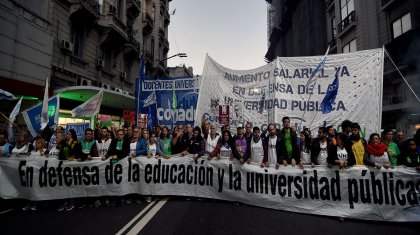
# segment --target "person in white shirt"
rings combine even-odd
[[[110,145],[112,140],[113,139],[109,138],[109,131],[107,127],[102,127],[101,131],[100,140],[97,140],[96,142],[96,146],[98,153],[99,157],[102,158],[106,156]]]
[[[207,156],[209,161],[210,159],[211,161],[210,153],[216,148],[218,141],[220,137],[216,132],[217,128],[215,123],[211,123],[213,124],[210,124],[210,132],[207,137],[206,141],[205,152],[204,156]]]
[[[30,152],[29,153],[30,156],[33,157],[45,156],[47,152],[46,146],[46,142],[44,138],[38,138],[36,141],[34,149]]]
[[[33,146],[29,144],[28,139],[27,133],[25,131],[21,131],[18,136],[18,142],[17,140],[16,145],[12,150],[11,155],[19,156],[20,155],[26,155],[33,150]]]
[[[283,145],[282,141],[281,136],[277,134],[277,130],[275,125],[271,123],[267,126],[269,135],[265,140],[263,144],[267,146],[267,154],[264,154],[264,158],[261,167],[269,167],[269,165],[275,165],[275,169],[279,169],[281,163],[282,165],[284,158],[282,154],[283,154]]]
[[[319,127],[318,132],[318,137],[313,140],[311,147],[311,161],[312,166],[315,165],[322,165],[327,166],[328,164],[327,160],[328,156],[328,151],[331,147],[331,143],[329,141],[327,137],[326,132],[327,131],[325,127]]]
[[[259,127],[255,126],[252,133],[253,133],[252,137],[247,139],[247,146],[248,146],[244,159],[249,165],[252,161],[252,163],[256,163],[260,165],[262,164],[264,156],[264,153],[267,153],[267,149],[263,147],[267,147],[267,146],[263,144],[263,140],[260,135],[261,133]]]

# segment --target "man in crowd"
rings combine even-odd
[[[363,160],[367,157],[366,150],[366,144],[367,144],[366,140],[361,137],[360,134],[361,126],[357,123],[352,123],[351,126],[351,137],[349,142],[348,140],[348,144],[351,144],[351,148],[353,152],[356,162],[355,166],[356,165],[365,165]]]
[[[352,133],[352,127],[351,129],[352,123],[352,122],[348,120],[344,120],[341,125],[342,131],[347,137],[349,141],[350,139],[350,137]]]
[[[238,125],[237,129],[237,133],[233,138],[235,142],[236,147],[240,156],[240,162],[242,165],[245,161],[244,157],[247,150],[247,141],[244,135],[243,131],[243,127],[240,125]]]
[[[189,140],[188,138],[188,134],[184,133],[184,128],[182,124],[181,123],[177,125],[176,132],[172,139],[172,154],[179,154],[183,152],[187,149]]]
[[[392,166],[397,166],[397,159],[399,158],[400,152],[398,145],[392,141],[393,139],[393,131],[389,129],[385,129],[383,133],[383,143],[388,147],[386,151],[390,162]]]
[[[328,151],[331,147],[331,143],[327,137],[326,131],[327,131],[325,127],[319,127],[318,132],[318,137],[314,139],[311,145],[311,164],[314,165],[320,165],[327,166],[328,164],[327,160],[328,156]]]
[[[244,159],[248,164],[251,162],[256,163],[261,165],[263,162],[264,156],[267,155],[267,145],[264,145],[262,139],[260,135],[260,130],[256,125],[253,129],[253,133],[252,137],[247,139],[247,150]]]
[[[279,169],[280,164],[283,162],[283,153],[284,153],[282,140],[280,135],[277,134],[277,130],[274,124],[270,123],[268,126],[268,130],[269,134],[267,138],[265,139],[264,143],[267,147],[267,154],[264,154],[263,162],[260,167],[269,167],[269,165],[274,164],[275,164],[275,169]]]
[[[283,127],[280,134],[281,134],[281,138],[283,142],[283,154],[284,158],[282,162],[283,166],[287,166],[287,164],[292,164],[292,166],[294,166],[300,162],[300,158],[299,153],[297,142],[297,136],[295,131],[291,128],[290,123],[290,118],[286,116],[287,117],[283,117],[282,121],[283,123]]]
[[[98,154],[99,157],[104,158],[107,154],[111,141],[112,141],[110,137],[109,139],[109,131],[107,127],[102,127],[101,130],[100,135],[100,139],[96,141],[96,146]]]
[[[93,137],[93,131],[91,128],[87,128],[85,131],[84,135],[84,139],[81,141],[82,151],[80,159],[77,160],[81,161],[88,160],[92,160],[92,157],[98,157],[98,153],[94,138]]]
[[[52,135],[48,144],[48,150],[50,150],[54,147],[56,146],[56,137],[58,133],[63,133],[64,135],[64,128],[61,126],[57,126],[56,129],[55,133]]]
[[[252,127],[253,127],[251,123],[247,122],[245,126],[245,134],[244,132],[245,137],[247,140],[252,138],[253,134],[253,130]]]

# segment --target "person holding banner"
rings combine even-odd
[[[208,120],[206,118],[203,122],[202,120],[202,125],[201,130],[202,128],[202,134],[204,139],[207,140],[207,138],[210,132],[210,124]]]
[[[364,161],[367,157],[366,150],[366,140],[360,136],[360,132],[361,128],[359,124],[357,123],[352,123],[351,126],[351,134],[349,142],[351,145],[352,151],[354,155],[355,159],[355,165],[365,165]]]
[[[187,149],[181,154],[184,155],[193,154],[194,159],[198,159],[199,157],[204,156],[206,143],[204,139],[201,135],[201,129],[197,126],[196,126],[193,131],[193,135],[189,142]]]
[[[310,153],[311,147],[311,139],[308,132],[306,131],[302,131],[300,134],[300,144],[297,146],[299,147],[298,150],[300,154],[300,168],[303,169],[304,169],[304,165],[310,165],[311,163],[311,157]]]
[[[109,138],[109,132],[108,128],[104,126],[104,127],[101,128],[100,137],[97,141],[96,139],[96,144],[95,144],[97,149],[98,155],[102,160],[106,155],[108,151],[110,144],[112,140],[113,139]]]
[[[282,163],[285,167],[288,164],[292,164],[292,166],[294,166],[300,162],[299,149],[298,151],[297,136],[296,131],[292,128],[291,127],[290,122],[290,118],[286,116],[282,118],[283,126],[282,131],[281,129],[280,135],[283,145],[283,152],[282,156],[284,156]]]
[[[156,137],[155,133],[151,133],[150,135],[149,142],[147,150],[147,156],[148,158],[153,157],[157,159],[159,158],[159,154],[157,152],[157,148]]]
[[[53,146],[46,156],[47,157],[57,159],[65,159],[65,156],[60,156],[63,155],[64,155],[63,149],[66,144],[65,142],[65,138],[63,133],[58,133],[55,138],[55,142]]]
[[[318,132],[318,137],[314,139],[311,145],[311,162],[312,166],[315,165],[320,165],[327,166],[328,164],[327,160],[328,156],[328,152],[331,148],[332,147],[331,143],[327,137],[326,131],[326,127],[319,127]]]
[[[165,159],[169,159],[171,154],[172,154],[171,149],[171,139],[169,135],[169,131],[168,127],[164,126],[162,129],[160,137],[157,142],[157,152],[159,156],[163,156]]]
[[[393,137],[393,131],[389,129],[387,129],[383,131],[384,139],[383,143],[388,147],[387,152],[390,162],[392,166],[397,166],[397,159],[399,159],[400,151],[399,147],[398,146],[395,142],[392,141]]]
[[[211,158],[216,157],[219,161],[221,157],[225,158],[229,158],[229,160],[233,160],[233,158],[240,159],[240,156],[235,145],[235,143],[232,137],[230,132],[227,130],[222,131],[222,136],[219,140],[214,150],[209,155],[211,161]]]
[[[236,134],[233,138],[235,142],[236,147],[240,156],[240,163],[242,164],[246,161],[245,156],[246,151],[247,153],[247,141],[244,135],[243,131],[243,127],[238,125],[237,130],[237,136]]]
[[[267,149],[267,154],[264,154],[264,158],[261,167],[268,167],[273,164],[275,164],[275,169],[279,169],[281,163],[285,163],[283,162],[286,161],[283,156],[284,151],[283,146],[284,148],[284,144],[281,138],[281,135],[278,135],[276,126],[272,123],[270,123],[267,128],[268,128],[268,132],[269,134],[267,138],[265,139],[264,144],[268,147],[264,147]]]
[[[133,135],[130,142],[130,156],[134,158],[141,155],[146,156],[147,154],[147,140],[142,137],[140,137],[140,129],[137,127],[136,126],[133,130]]]
[[[31,144],[29,144],[27,133],[24,131],[20,131],[18,135],[18,139],[16,143],[16,146],[12,149],[11,154],[12,155],[18,156],[21,155],[27,155],[28,153],[32,151],[33,147]]]
[[[75,130],[74,129],[70,129],[67,134],[67,139],[66,144],[63,151],[65,153],[64,157],[63,155],[60,157],[63,157],[58,159],[61,160],[68,160],[72,161],[73,160],[77,160],[81,158],[82,149],[81,146],[80,142],[77,139],[77,135]]]
[[[59,133],[64,133],[64,128],[61,126],[57,126],[56,129],[55,133],[52,135],[48,144],[48,150],[51,150],[54,146],[55,148],[56,142],[56,138]]]
[[[0,134],[0,157],[9,157],[14,146],[9,143],[7,143],[7,132],[5,131],[1,131]]]
[[[252,163],[256,163],[260,166],[263,162],[264,157],[267,153],[267,145],[264,145],[262,140],[260,131],[259,127],[255,126],[253,129],[253,133],[252,137],[247,139],[247,147],[248,145],[244,159],[249,165],[252,161]]]
[[[253,127],[251,123],[249,122],[247,122],[245,126],[245,134],[244,132],[245,137],[247,140],[247,141],[251,139],[252,139],[253,135],[253,129],[252,129]]]
[[[365,160],[365,164],[369,166],[375,167],[380,170],[383,166],[385,169],[392,168],[392,166],[389,160],[387,152],[388,147],[383,143],[378,133],[372,133],[369,138],[369,142],[366,147],[366,152],[368,157]]]
[[[217,131],[217,127],[215,123],[211,123],[213,124],[210,124],[210,131],[206,139],[205,156],[207,156],[207,160],[211,160],[211,158],[210,154],[216,147],[219,140],[220,136],[216,131]]]
[[[409,167],[416,167],[416,170],[420,171],[420,152],[417,151],[417,145],[415,139],[409,139],[403,143],[405,143],[406,151],[405,149],[404,154],[401,158],[401,164],[404,168]],[[418,131],[416,134],[417,135]]]
[[[48,150],[46,148],[46,142],[44,138],[37,138],[34,149],[30,152],[29,151],[28,155],[37,157],[38,156],[46,156],[44,155],[48,154]]]
[[[350,140],[351,139],[352,129],[352,122],[349,120],[344,120],[341,125],[342,130],[342,134],[343,133],[347,136],[347,140]]]
[[[172,153],[175,154],[179,154],[186,150],[188,146],[188,136],[185,132],[184,134],[184,128],[182,124],[178,124],[176,130],[174,130],[174,135],[172,139]]]
[[[346,144],[347,138],[346,134],[342,133],[338,133],[336,136],[336,145],[332,145],[330,149],[329,150],[327,159],[328,163],[328,166],[331,167],[334,165],[339,165],[340,170],[341,169],[346,169],[346,168],[354,165],[355,164],[355,160],[352,149],[351,150],[351,145]]]
[[[113,163],[117,162],[122,159],[129,155],[130,149],[129,141],[125,138],[124,133],[122,129],[117,130],[117,138],[111,141],[111,143],[108,151],[106,155],[101,159],[106,161],[109,157]]]
[[[92,160],[92,157],[97,157],[99,156],[98,153],[95,140],[94,141],[93,134],[94,134],[92,129],[91,128],[87,128],[85,131],[84,135],[84,140],[82,141],[81,142],[82,149],[81,154],[81,158],[78,159],[79,161]]]

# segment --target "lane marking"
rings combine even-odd
[[[137,235],[144,227],[157,213],[167,202],[169,199],[170,198],[165,198],[160,201],[135,225],[127,234],[130,235]]]
[[[145,208],[137,215],[116,234],[119,235],[128,234],[143,218],[147,216],[149,212],[153,210],[155,206],[157,206],[159,203],[159,210],[169,199],[170,198],[166,198],[160,201],[157,199],[154,200]],[[157,210],[156,212],[153,214],[156,214]],[[150,217],[149,221],[151,219]]]
[[[13,209],[7,209],[7,210],[0,212],[0,214],[4,214],[8,212],[15,210]]]

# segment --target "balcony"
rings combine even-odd
[[[109,12],[104,18],[99,21],[101,26],[105,27],[105,31],[104,33],[105,37],[101,44],[101,46],[107,47],[112,48],[110,47],[115,47],[119,45],[123,45],[128,41],[127,28],[127,27],[120,19],[115,12]]]
[[[164,24],[166,28],[170,23],[170,15],[168,10],[165,10],[164,15]]]
[[[154,22],[152,18],[149,13],[145,13],[144,15],[143,13],[143,21],[144,25],[143,30],[143,35],[146,36],[150,34],[153,30],[153,24]]]
[[[355,26],[356,18],[356,16],[355,11],[352,11],[351,13],[338,24],[339,33],[340,35],[344,34],[347,30]]]
[[[124,45],[124,53],[127,60],[131,61],[136,59],[139,57],[140,49],[140,44],[134,37],[132,33],[133,32],[129,32],[129,38],[128,42]]]
[[[154,59],[152,53],[148,50],[144,50],[144,58],[146,62],[146,63],[151,64],[153,64]]]
[[[97,0],[74,0],[69,2],[71,3],[70,7],[70,19],[73,23],[74,24],[83,24],[83,25],[95,23],[99,18],[100,14],[100,6]]]
[[[382,9],[380,10],[385,11],[389,11],[401,1],[391,0],[382,0]]]
[[[164,53],[167,53],[169,50],[169,41],[166,39],[164,39],[163,44],[163,49]]]
[[[126,0],[127,12],[127,17],[130,19],[134,19],[139,16],[141,8],[141,4],[139,0]]]
[[[334,1],[335,0],[327,0],[326,2],[326,6],[327,10],[325,11],[329,12],[334,10],[334,4],[335,6]]]
[[[156,66],[155,69],[155,76],[160,77],[167,77],[169,76],[167,66],[166,68],[165,61],[159,61]]]
[[[158,34],[159,32],[159,38],[162,42],[166,37],[165,36],[165,30],[163,28],[159,27]]]

